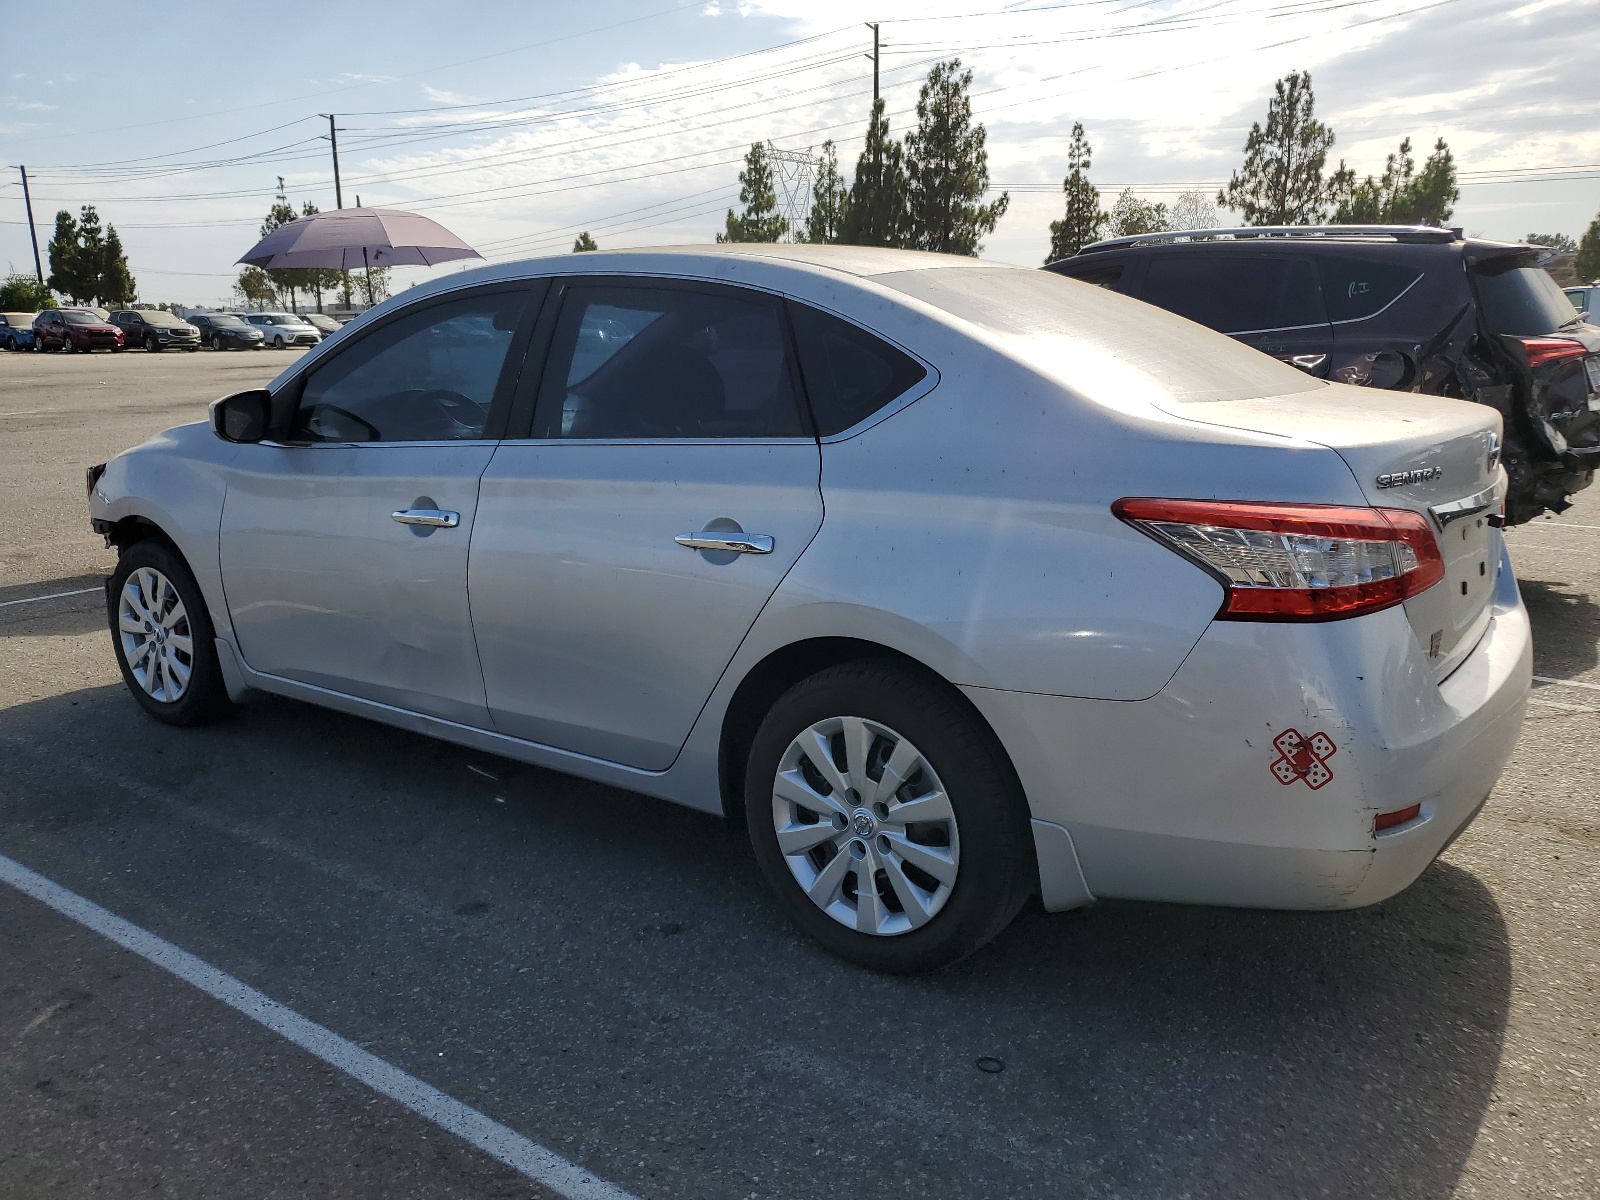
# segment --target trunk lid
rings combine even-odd
[[[1212,424],[1321,444],[1341,455],[1369,503],[1375,507],[1408,509],[1427,516],[1445,562],[1444,580],[1405,602],[1404,609],[1419,643],[1441,681],[1471,652],[1490,622],[1489,606],[1501,557],[1501,538],[1489,519],[1499,513],[1505,492],[1505,474],[1499,463],[1501,416],[1493,408],[1464,401],[1330,384],[1326,388],[1269,399],[1192,403],[1171,408],[1173,415]]]

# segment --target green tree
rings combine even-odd
[[[771,166],[767,158],[764,143],[752,143],[745,159],[745,169],[740,173],[742,214],[736,216],[732,208],[727,211],[725,232],[716,236],[719,243],[770,243],[779,241],[789,230],[789,222],[778,214],[776,192]]]
[[[1064,178],[1065,210],[1063,218],[1050,224],[1051,244],[1046,263],[1073,256],[1098,237],[1107,219],[1100,206],[1099,194],[1086,175],[1092,164],[1092,149],[1081,122],[1074,122],[1068,149],[1068,175]]]
[[[294,309],[298,303],[297,292],[312,291],[315,285],[316,269],[304,268],[280,268],[267,270],[281,303],[286,297],[287,307]],[[260,236],[264,238],[274,230],[298,219],[299,215],[287,198],[284,177],[277,177],[278,188],[274,201],[260,229]]]
[[[114,226],[108,226],[100,254],[97,289],[97,295],[101,302],[110,307],[125,307],[132,303],[138,291],[119,237]]]
[[[90,301],[99,303],[105,294],[104,276],[105,260],[105,232],[96,209],[91,204],[81,207],[78,222],[78,251],[79,267],[86,296]]]
[[[1600,281],[1600,215],[1597,215],[1579,240],[1574,265],[1577,278],[1582,281]]]
[[[912,242],[904,151],[900,144],[892,141],[882,98],[874,102],[865,144],[858,160],[841,223],[838,241],[844,244],[907,248]]]
[[[1330,198],[1330,184],[1322,176],[1328,153],[1335,141],[1334,133],[1314,117],[1314,96],[1310,74],[1296,71],[1276,82],[1274,96],[1269,103],[1266,129],[1254,122],[1245,144],[1245,162],[1240,170],[1232,173],[1228,185],[1217,193],[1218,205],[1243,212],[1245,223],[1254,226],[1310,224],[1321,220]]]
[[[988,204],[978,203],[989,187],[985,127],[972,123],[970,98],[971,70],[962,70],[959,58],[935,64],[920,91],[916,110],[919,124],[905,138],[907,201],[913,246],[935,252],[976,256],[981,248],[980,237],[993,231],[1010,204],[1007,192]]]
[[[1561,233],[1549,234],[1530,233],[1522,240],[1527,244],[1548,248],[1556,253],[1576,253],[1579,244],[1569,235]]]
[[[390,297],[390,267],[366,267],[361,274],[352,273],[351,277],[364,304],[370,308]]]
[[[1171,227],[1167,207],[1164,203],[1147,201],[1139,199],[1129,187],[1123,191],[1107,214],[1107,234],[1112,237],[1121,237],[1165,231]]]
[[[1433,152],[1418,174],[1409,137],[1402,141],[1397,152],[1387,156],[1383,176],[1356,181],[1355,173],[1342,162],[1331,178],[1331,198],[1335,206],[1334,224],[1444,224],[1452,214],[1454,201],[1459,198],[1453,158],[1442,137],[1437,141]]]
[[[71,300],[75,305],[91,302],[94,294],[95,273],[85,269],[77,220],[66,210],[59,210],[56,216],[54,232],[47,249],[50,271],[47,282],[50,288]]]
[[[242,269],[234,287],[234,292],[243,307],[259,308],[278,307],[279,299],[272,279],[266,271],[254,266],[247,266]]]
[[[48,285],[40,282],[32,275],[12,275],[0,283],[0,311],[13,312],[36,312],[40,310],[58,307]]]
[[[597,242],[592,238],[588,231],[584,231],[575,239],[572,252],[574,253],[595,251],[599,249]]]
[[[836,146],[832,140],[826,140],[817,163],[817,171],[812,190],[812,207],[799,240],[816,244],[834,244],[840,240],[849,203],[849,188],[839,170]]]

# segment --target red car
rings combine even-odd
[[[39,350],[91,351],[97,349],[122,350],[124,343],[123,333],[92,310],[67,308],[41,311],[34,319],[34,349]]]

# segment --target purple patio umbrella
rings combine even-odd
[[[405,265],[430,265],[453,260],[482,257],[479,253],[441,225],[427,217],[396,210],[360,207],[319,213],[280,225],[237,261],[266,269],[314,268],[343,269]]]

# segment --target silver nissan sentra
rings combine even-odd
[[[862,248],[755,245],[592,253],[491,267],[430,282],[371,311],[261,389],[219,399],[210,423],[175,428],[89,472],[91,520],[121,552],[107,591],[113,646],[130,692],[158,720],[198,725],[257,690],[279,694],[742,819],[778,902],[801,928],[843,957],[886,971],[930,970],[968,954],[999,932],[1032,894],[1057,911],[1109,897],[1307,909],[1368,905],[1408,886],[1477,813],[1513,749],[1530,681],[1530,631],[1500,534],[1499,413],[1476,404],[1326,384],[1189,321],[1076,280],[963,258]]]

